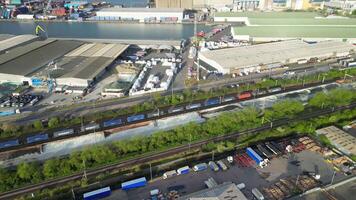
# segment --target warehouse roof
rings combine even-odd
[[[120,54],[126,50],[129,45],[117,44],[91,43],[86,43],[70,52],[60,59],[57,63],[57,70],[53,72],[52,76],[55,78],[76,78],[90,80],[96,76],[113,62]]]
[[[351,135],[348,133],[334,126],[328,126],[330,127],[323,128],[316,131],[318,135],[319,134],[322,134],[326,136],[332,144],[333,144],[340,150],[347,154],[352,154],[356,155],[356,138]]]
[[[230,182],[227,182],[222,184],[215,187],[202,190],[188,195],[177,198],[180,200],[227,200],[225,199],[234,200],[247,200],[247,199],[243,193],[239,190],[235,184]]]
[[[279,62],[285,63],[289,60],[317,57],[321,57],[327,54],[348,52],[352,49],[356,49],[356,47],[344,42],[334,41],[324,41],[312,44],[309,44],[300,40],[289,40],[279,42],[269,43],[247,46],[217,50],[203,52],[198,55],[205,61],[211,61],[217,63],[223,68],[227,69],[236,68],[242,68],[250,66],[256,66],[262,64],[267,64]]]
[[[13,37],[0,41],[0,52],[11,48],[19,45],[26,42],[31,41],[37,38],[37,36],[33,35],[21,35]]]
[[[0,64],[0,73],[25,76],[35,72],[37,70],[41,69],[45,65],[54,60],[62,56],[73,49],[81,45],[84,42],[74,41],[64,41],[56,40],[45,45],[39,48],[37,48],[29,52],[19,56],[16,58],[2,64]]]
[[[129,12],[135,14],[133,13],[142,12],[159,12],[163,13],[172,12],[183,12],[184,10],[185,9],[177,8],[126,8],[116,7],[113,7],[109,8],[104,8],[97,12]]]

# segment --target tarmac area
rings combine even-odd
[[[241,168],[236,165],[238,164],[231,165],[227,171],[222,171],[214,172],[210,169],[200,172],[195,172],[191,171],[189,174],[172,177],[164,180],[160,177],[156,177],[146,187],[130,190],[127,192],[120,190],[113,191],[112,195],[104,199],[109,200],[119,199],[122,200],[127,199],[131,200],[142,199],[148,199],[150,190],[157,189],[164,193],[168,193],[168,188],[174,186],[179,186],[183,185],[185,188],[179,191],[179,195],[184,195],[198,191],[206,188],[204,181],[211,177],[219,184],[225,182],[244,183],[247,187],[241,191],[246,195],[247,198],[252,199],[251,189],[256,187],[262,190],[263,187],[269,186],[278,181],[279,179],[289,177],[295,177],[306,171],[311,172],[318,172],[321,176],[320,180],[322,184],[326,184],[330,183],[333,175],[333,167],[329,163],[325,162],[321,154],[306,150],[296,154],[284,155],[284,156],[272,159],[269,165],[263,169],[254,167]],[[334,181],[346,178],[342,173],[336,173]]]

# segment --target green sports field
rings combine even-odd
[[[288,26],[278,27],[256,26],[257,27],[251,26],[247,26],[243,27],[235,27],[234,30],[236,35],[249,35],[255,37],[302,37],[321,38],[325,37],[326,38],[356,38],[356,28],[354,27],[296,27],[292,27]]]

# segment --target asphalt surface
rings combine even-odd
[[[96,169],[91,170],[87,170],[87,176],[92,177],[96,176],[102,173],[106,173],[113,170],[121,169],[125,167],[132,166],[138,163],[144,163],[165,157],[169,156],[192,149],[198,148],[207,143],[214,142],[224,141],[238,137],[241,135],[246,134],[258,133],[264,130],[267,130],[271,128],[270,124],[267,124],[258,128],[226,135],[218,136],[217,137],[194,143],[189,145],[185,145],[178,147],[159,153],[151,155],[144,155],[140,157],[119,163],[101,167]],[[59,185],[67,183],[67,182],[81,179],[83,175],[82,173],[78,173],[73,175],[61,178],[56,179],[38,184],[31,185],[0,194],[0,199],[12,199],[16,197],[21,195],[26,194],[42,189]],[[314,117],[332,113],[337,111],[350,109],[356,107],[356,103],[355,103],[348,106],[326,109],[319,111],[315,111],[312,113],[303,115],[303,116],[294,120],[303,119],[308,119]],[[273,128],[283,125],[289,124],[292,120],[288,119],[284,119],[273,122]]]

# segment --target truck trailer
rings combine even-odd
[[[197,172],[200,171],[206,170],[207,168],[208,167],[206,163],[202,163],[195,165],[193,168],[193,170]]]
[[[184,166],[184,167],[177,169],[177,173],[178,175],[187,174],[191,171],[190,170],[189,166]]]
[[[121,184],[123,190],[128,190],[136,188],[145,186],[147,183],[147,181],[145,177],[140,177],[142,178],[135,179],[130,181],[124,182]]]

